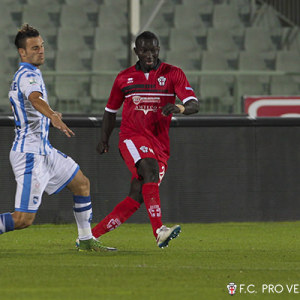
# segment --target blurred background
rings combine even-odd
[[[76,160],[91,181],[91,191],[95,221],[104,217],[128,193],[130,174],[118,152],[119,114],[117,127],[112,134],[110,153],[100,157],[95,150],[100,137],[101,118],[115,77],[121,70],[137,62],[132,52],[133,43],[137,34],[145,30],[151,30],[159,36],[161,47],[160,56],[162,60],[182,68],[201,102],[199,115],[173,118],[170,127],[171,149],[168,171],[160,188],[164,218],[168,222],[272,221],[295,220],[299,218],[300,206],[298,199],[300,191],[300,157],[299,153],[300,125],[300,0],[86,0],[0,0],[1,53],[0,70],[0,169],[0,211],[12,211],[14,207],[15,182],[8,157],[14,135],[12,113],[7,95],[13,75],[18,67],[18,55],[14,45],[14,39],[18,29],[25,22],[37,28],[45,40],[46,54],[45,64],[41,67],[48,92],[51,107],[63,113],[67,124],[75,131],[77,137],[68,139],[55,130],[50,130],[50,140],[53,145]],[[45,194],[36,222],[64,223],[74,222],[72,210],[72,196],[65,190],[51,197]],[[275,107],[272,112],[273,116],[299,113],[297,118],[254,118],[259,113],[265,117],[266,110],[258,105],[266,104],[260,97],[280,99],[281,112]],[[144,222],[148,220],[146,210],[140,209],[129,222]],[[254,113],[253,119],[244,108],[245,97],[251,98],[248,105]]]
[[[243,114],[242,95],[300,95],[300,34],[299,30],[300,20],[300,3],[296,0],[131,0],[0,0],[0,26],[2,30],[0,48],[2,58],[0,64],[0,113],[10,113],[10,106],[7,97],[10,82],[18,64],[18,55],[13,43],[17,31],[22,23],[28,23],[37,28],[45,40],[46,52],[46,62],[42,69],[52,107],[64,113],[77,114],[102,114],[111,89],[114,78],[119,71],[135,63],[135,58],[132,54],[133,41],[138,33],[149,29],[158,35],[161,45],[160,57],[164,61],[178,66],[183,69],[202,104],[199,114]]]

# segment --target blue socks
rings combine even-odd
[[[5,214],[0,214],[0,234],[2,234],[6,232],[13,231],[14,229],[14,222],[11,213],[3,213]]]
[[[73,198],[74,202],[74,206],[73,209],[78,229],[78,236],[79,240],[87,240],[92,238],[91,225],[92,216],[92,212],[91,197],[89,196],[75,196],[74,194]]]

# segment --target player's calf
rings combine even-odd
[[[28,227],[31,226],[35,218],[36,213],[31,213],[15,211],[16,212],[12,213],[12,217],[14,222],[14,229],[23,229]]]

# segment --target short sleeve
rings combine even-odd
[[[39,75],[36,74],[31,72],[27,72],[21,77],[20,82],[20,89],[23,94],[25,94],[25,95],[28,100],[29,95],[33,92],[36,91],[41,93],[42,95],[43,93],[41,85],[41,80],[39,76]]]
[[[124,99],[124,95],[121,88],[121,80],[120,75],[118,75],[115,80],[113,84],[113,85],[108,102],[106,106],[105,110],[114,113],[116,113],[121,106],[122,106]]]
[[[175,89],[175,92],[178,98],[184,103],[190,100],[197,100],[197,98],[192,87],[191,86],[188,81],[185,74],[184,73],[180,68],[174,68],[174,72],[173,81]]]

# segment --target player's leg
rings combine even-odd
[[[0,214],[0,234],[11,231],[16,230],[23,229],[29,227],[33,222],[35,218],[36,213],[28,213],[24,212],[16,211],[12,213],[8,213]]]
[[[90,225],[92,217],[92,207],[90,193],[90,183],[88,177],[84,176],[80,169],[72,180],[66,187],[73,193],[73,197],[74,205],[73,210],[77,225],[78,229],[78,235],[80,240],[87,240],[92,238],[91,227]]]
[[[78,229],[78,239],[76,243],[78,250],[83,250],[106,251],[113,251],[117,248],[108,247],[104,246],[98,241],[94,239],[92,233],[90,224],[92,220],[92,207],[90,193],[90,183],[88,178],[83,174],[81,170],[78,170],[77,174],[67,186],[67,187],[73,194],[74,205],[73,209]]]
[[[30,153],[22,153],[11,151],[10,154],[10,161],[15,177],[17,185],[15,200],[15,212],[11,213],[5,213],[0,215],[0,234],[18,229],[24,229],[31,225],[35,219],[36,213],[41,202],[42,195],[44,188],[43,181],[47,179],[47,175],[43,174],[42,167],[44,157],[42,156]]]
[[[161,217],[161,210],[159,190],[159,185],[165,173],[166,167],[163,163],[156,160],[152,158],[144,158],[137,163],[137,167],[138,173],[143,179],[144,183],[142,189],[142,193],[144,201],[148,214],[152,227],[155,238],[156,236],[157,244],[160,248],[167,247],[170,240],[177,237],[181,231],[181,227],[178,225],[169,228],[162,224]]]
[[[128,219],[133,213],[139,209],[140,205],[143,201],[141,193],[142,185],[141,181],[136,178],[132,178],[131,185],[129,195],[125,199],[115,206],[112,212],[108,215],[95,226],[92,231],[93,236],[97,238],[106,233],[118,227]]]
[[[90,193],[90,183],[88,178],[83,174],[78,165],[72,158],[55,149],[54,148],[48,158],[48,162],[52,167],[52,175],[45,190],[49,194],[57,193],[65,187],[67,187],[73,194],[74,205],[73,210],[78,230],[79,246],[79,250],[89,250],[102,251],[113,250],[110,248],[102,246],[100,242],[96,241],[93,237],[91,231],[92,207]]]
[[[15,226],[13,218],[11,213],[2,213],[4,214],[0,214],[0,234],[2,234],[6,232],[13,231],[15,228]]]
[[[14,228],[15,230],[22,229],[29,227],[33,222],[35,218],[36,214],[37,213],[32,213],[16,211],[12,213],[12,217],[14,222]]]
[[[95,226],[92,230],[93,235],[97,238],[102,235],[118,227],[128,219],[135,212],[140,208],[140,204],[143,203],[142,192],[142,182],[138,175],[135,163],[142,157],[140,156],[146,153],[139,154],[139,149],[144,146],[145,147],[149,143],[145,138],[141,137],[136,137],[131,139],[120,139],[119,146],[120,153],[132,175],[130,190],[128,196],[115,207],[112,212],[108,215]],[[147,153],[153,156],[152,152]]]
[[[157,235],[156,231],[163,225],[161,219],[161,210],[159,190],[159,165],[157,160],[153,158],[144,158],[137,162],[137,171],[139,175],[143,178],[142,194],[147,211],[152,227],[155,238]]]

